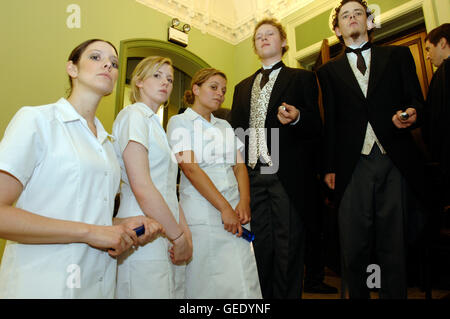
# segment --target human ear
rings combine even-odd
[[[71,78],[76,78],[78,73],[78,69],[76,65],[72,62],[74,61],[68,61],[66,65],[66,71]]]
[[[137,80],[135,83],[136,87],[141,88],[143,87],[143,81],[141,80]]]
[[[367,18],[367,30],[369,31],[375,28],[374,17],[375,16],[371,15]]]
[[[198,96],[199,94],[200,87],[196,84],[194,84],[192,88],[192,91],[195,96]]]
[[[445,49],[445,47],[449,44],[446,39],[447,38],[443,37],[439,40],[437,47],[438,45],[442,48],[440,49]]]
[[[342,32],[341,34],[339,27],[335,27],[335,29],[334,30],[337,37],[341,37],[342,36]]]

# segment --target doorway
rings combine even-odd
[[[117,82],[117,88],[115,111],[115,117],[123,107],[130,104],[129,96],[131,75],[137,64],[145,57],[154,55],[163,56],[171,59],[174,67],[174,84],[171,96],[167,107],[160,110],[159,115],[163,128],[166,129],[167,123],[171,116],[177,114],[184,106],[183,99],[184,91],[189,88],[192,76],[199,70],[203,68],[209,67],[209,64],[196,55],[185,49],[174,44],[162,41],[149,39],[133,39],[120,42],[119,58],[121,67],[119,71],[119,78]]]

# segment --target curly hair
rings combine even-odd
[[[272,18],[265,18],[257,23],[254,29],[252,40],[254,50],[255,50],[256,53],[255,41],[256,33],[260,26],[264,25],[265,24],[271,25],[278,29],[280,36],[281,40],[283,41],[287,39],[287,34],[283,26],[276,19]],[[286,46],[282,48],[282,55],[283,55],[288,51],[289,47],[287,44]]]
[[[342,0],[339,5],[339,6],[334,9],[333,19],[332,22],[333,30],[334,30],[338,27],[339,19],[339,14],[341,10],[344,5],[350,2],[356,2],[363,6],[366,12],[366,15],[368,19],[373,13],[368,7],[366,0]],[[369,30],[368,29],[368,33],[370,39],[373,32],[373,29]],[[342,43],[343,43],[343,39],[341,35],[340,37],[338,37],[341,42]]]

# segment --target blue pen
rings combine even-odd
[[[144,225],[142,225],[138,227],[133,230],[137,233],[136,234],[138,237],[144,234],[145,233],[145,229]]]
[[[242,231],[242,235],[241,237],[249,242],[250,242],[254,241],[255,237],[255,234],[243,227],[242,226],[243,233]]]

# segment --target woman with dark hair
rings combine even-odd
[[[197,72],[191,81],[191,89],[185,92],[185,103],[192,106],[182,114],[171,117],[167,129],[170,142],[182,172],[180,184],[180,205],[185,213],[186,219],[191,231],[194,250],[192,260],[186,265],[186,298],[261,298],[261,294],[256,265],[252,244],[242,238],[243,227],[249,227],[250,217],[250,194],[247,170],[240,153],[244,145],[236,138],[233,130],[227,121],[216,118],[212,113],[220,108],[225,98],[226,86],[226,77],[224,73],[208,67]]]
[[[8,239],[0,270],[0,298],[113,298],[115,289],[116,269],[115,258],[134,245],[146,243],[163,229],[158,223],[142,216],[113,220],[112,216],[115,196],[119,188],[120,170],[109,135],[95,115],[101,97],[111,94],[118,75],[117,51],[111,43],[95,39],[83,43],[73,50],[67,63],[66,70],[70,78],[71,90],[68,99],[62,98],[55,103],[36,107],[24,107],[19,110],[9,124],[0,145],[0,237]],[[133,229],[141,225],[145,225],[145,234],[138,239]]]

